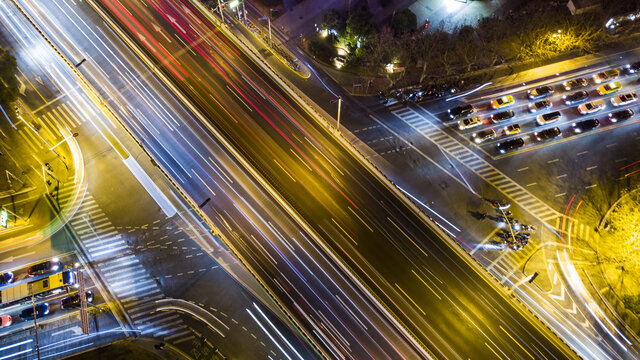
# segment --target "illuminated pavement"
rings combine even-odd
[[[540,334],[541,330],[516,309],[506,296],[489,287],[487,282],[452,249],[413,215],[354,159],[345,155],[339,145],[327,138],[327,134],[282,95],[276,91],[259,71],[247,65],[248,61],[216,35],[194,47],[183,48],[182,42],[190,42],[198,34],[190,34],[186,40],[174,39],[173,34],[185,25],[179,19],[186,15],[167,10],[167,21],[150,8],[130,8],[136,19],[125,13],[123,21],[135,27],[139,39],[161,56],[170,73],[177,79],[187,79],[182,83],[189,94],[207,112],[214,123],[276,188],[321,237],[332,240],[326,243],[346,261],[374,292],[384,300],[419,339],[440,355],[450,357],[476,355],[515,357],[523,351],[539,356],[566,357],[548,338]],[[189,170],[169,161],[168,167],[179,183],[189,184]],[[152,15],[164,31],[156,29],[143,19]],[[274,234],[283,249],[295,246]],[[174,50],[169,51],[153,44],[158,40]],[[199,198],[218,200],[210,191]],[[167,57],[169,53],[180,55],[180,62]],[[192,26],[196,30],[201,26],[194,19]],[[175,156],[180,149],[172,148],[171,156]],[[119,13],[116,4],[112,11]]]
[[[65,85],[53,90],[49,87],[51,97],[32,104],[36,111],[27,110],[29,118],[37,116],[48,119],[43,131],[51,131],[50,125],[69,126],[83,135],[78,137],[90,182],[82,203],[65,230],[56,233],[52,239],[29,249],[3,253],[3,262],[27,264],[44,257],[70,251],[80,254],[80,261],[90,261],[90,277],[97,279],[100,296],[118,315],[106,311],[97,317],[90,336],[79,335],[77,313],[71,318],[57,316],[44,319],[40,340],[45,357],[58,357],[108,343],[124,336],[124,332],[176,345],[192,358],[211,359],[213,354],[244,358],[275,356],[293,351],[305,358],[315,358],[314,351],[281,320],[282,313],[270,311],[274,306],[243,268],[207,231],[190,211],[171,212],[171,206],[146,196],[153,189],[141,187],[142,174],[132,175],[132,158],[138,158],[140,169],[154,177],[161,188],[168,189],[161,176],[128,138],[117,129],[112,130],[123,140],[118,153],[112,148],[115,138],[102,138],[109,127],[107,121],[83,92],[70,91]],[[40,55],[49,60],[41,69],[48,77],[54,72],[56,81],[71,83],[77,80],[67,73],[67,69],[36,34],[27,33],[31,36],[17,38],[12,46],[25,45],[26,50],[41,47]],[[1,357],[8,359],[35,351],[32,331],[12,327],[3,330]],[[155,300],[176,297],[190,301],[219,320],[215,332],[207,324],[171,310],[163,311],[155,306]],[[2,3],[4,13],[3,23],[15,33],[18,28],[33,31],[10,5]],[[122,161],[123,146],[133,148],[128,161]],[[35,151],[33,143],[24,141],[22,151]],[[65,202],[71,192],[60,191],[60,201]],[[190,281],[171,281],[182,276]],[[73,106],[64,101],[73,96]],[[60,107],[71,110],[60,115]],[[182,204],[179,199],[172,202],[177,207]],[[33,74],[27,72],[26,79],[32,79]]]

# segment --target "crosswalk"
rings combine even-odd
[[[81,111],[71,102],[63,102],[58,105],[48,107],[46,111],[39,112],[37,116],[34,114],[35,120],[28,126],[19,127],[18,132],[28,147],[35,152],[42,150],[45,145],[45,139],[52,145],[56,142],[62,140],[63,136],[60,129],[67,129],[72,130],[83,124],[86,120]]]
[[[125,238],[112,223],[91,195],[87,193],[73,218],[69,222],[89,257],[96,264],[101,276],[105,279],[110,291],[121,303],[136,329],[144,336],[152,336],[175,344],[193,339],[192,331],[177,314],[170,312],[155,312],[155,300],[164,298],[161,288],[153,277],[147,271],[132,251]],[[59,193],[60,201],[64,203],[70,201],[71,189]]]
[[[469,169],[499,190],[511,200],[531,213],[543,222],[547,223],[559,218],[560,214],[528,191],[460,142],[434,124],[434,116],[430,120],[410,107],[393,108],[391,112],[426,138],[438,146],[445,152],[463,164]]]

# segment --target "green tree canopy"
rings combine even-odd
[[[377,30],[373,21],[373,15],[366,6],[366,4],[359,6],[352,11],[346,22],[346,29],[345,40],[349,45],[354,46],[359,42],[363,46],[375,40],[377,34]]]
[[[409,32],[416,30],[417,26],[417,17],[412,11],[407,8],[395,14],[392,18],[390,24],[391,29],[394,35],[400,35],[404,33]]]
[[[323,29],[334,30],[341,32],[345,29],[346,24],[344,19],[342,15],[338,11],[334,9],[328,9],[323,13],[321,21],[321,26]]]
[[[18,98],[18,82],[16,77],[17,69],[17,63],[15,57],[6,50],[1,48],[0,49],[0,104],[7,106]]]

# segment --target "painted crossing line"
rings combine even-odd
[[[485,160],[438,127],[431,121],[413,109],[405,107],[401,109],[391,111],[391,113],[398,117],[429,140],[437,145],[449,155],[455,158],[464,165],[486,181],[495,187],[508,197],[544,222],[550,221],[560,216],[558,212],[547,205],[503,173],[491,165]]]
[[[165,339],[170,337],[172,342],[179,341],[191,335],[191,331],[184,331],[188,328],[178,314],[170,312],[163,312],[156,316],[149,316],[149,311],[154,309],[156,300],[164,298],[160,286],[144,267],[132,251],[124,236],[118,232],[104,212],[90,194],[86,194],[83,202],[74,216],[69,223],[74,229],[78,237],[88,252],[90,260],[96,263],[97,267],[108,284],[112,293],[121,303],[136,328],[146,334],[151,334],[155,337]],[[70,196],[71,191],[67,191],[65,196]]]

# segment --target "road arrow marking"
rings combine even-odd
[[[0,263],[7,263],[12,262],[16,259],[23,257],[29,256],[30,255],[35,254],[35,250],[31,252],[22,254],[21,255],[11,256],[2,260],[0,260]]]
[[[560,296],[551,294],[548,296],[550,297],[557,300],[562,301],[564,301],[565,295],[565,289],[563,284],[562,283],[560,284],[561,290],[561,294]]]
[[[26,85],[22,82],[21,78],[16,75],[15,76],[20,84],[19,89],[19,93],[23,96],[25,95]]]
[[[51,333],[51,336],[56,336],[70,331],[74,334],[72,335],[78,335],[82,334],[82,330],[79,326],[75,326],[73,327]]]

